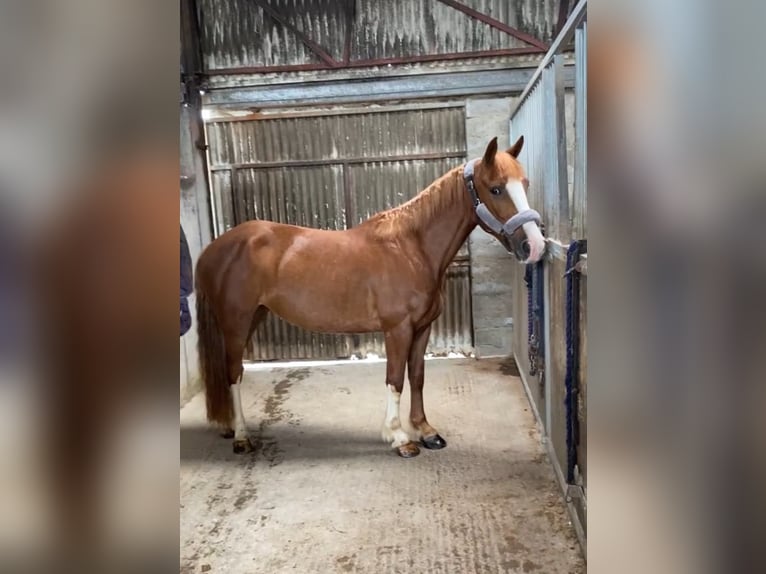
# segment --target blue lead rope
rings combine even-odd
[[[565,388],[567,464],[567,481],[570,485],[575,483],[574,471],[577,464],[577,447],[579,443],[579,420],[578,413],[579,377],[579,324],[580,276],[575,266],[580,259],[580,255],[587,252],[587,240],[577,240],[570,243],[567,253],[566,290],[566,367]]]
[[[544,296],[543,281],[543,261],[532,264],[527,264],[525,271],[525,283],[527,287],[528,337],[529,372],[531,376],[539,375],[542,393],[544,380],[544,364],[543,360],[544,354],[543,325]]]
[[[532,269],[533,265],[527,264],[525,270],[525,275],[524,280],[527,288],[528,334],[528,344],[531,342],[533,334],[533,325],[534,321],[533,312],[533,286]]]

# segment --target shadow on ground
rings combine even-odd
[[[392,454],[375,432],[359,433],[329,429],[325,427],[314,427],[302,425],[268,429],[266,433],[250,431],[250,437],[256,448],[255,455],[262,454],[267,445],[278,445],[280,451],[288,453],[290,459],[309,459],[354,458],[368,456],[372,454]],[[191,426],[182,428],[180,432],[180,461],[217,461],[237,464],[243,458],[253,454],[235,455],[232,451],[232,440],[221,437],[214,429],[206,426]]]

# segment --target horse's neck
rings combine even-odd
[[[428,257],[431,266],[438,276],[442,276],[460,248],[476,225],[476,221],[463,185],[462,179],[456,174],[450,174],[442,179],[441,183],[442,187],[437,193],[430,194],[428,198],[424,198],[423,207],[427,210],[428,216],[423,219],[418,231],[418,235],[422,243],[421,247]],[[425,205],[431,201],[438,202],[438,206],[434,207]]]

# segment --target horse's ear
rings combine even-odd
[[[485,165],[491,165],[494,161],[495,156],[497,151],[497,136],[490,141],[487,147],[482,160]]]
[[[524,137],[522,134],[518,139],[507,151],[512,157],[517,158],[521,151],[523,147],[524,141]]]

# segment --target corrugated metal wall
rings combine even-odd
[[[405,202],[438,177],[465,160],[465,121],[463,104],[420,105],[307,112],[243,121],[219,120],[207,122],[207,131],[216,235],[246,220],[263,219],[324,229],[343,229],[357,224],[377,212]],[[306,332],[270,316],[258,330],[253,339],[249,359],[346,358],[354,354],[385,353],[382,337],[377,335],[324,335]],[[443,353],[450,351],[470,352],[472,348],[469,265],[467,246],[462,247],[446,276],[444,312],[434,325],[428,352]]]
[[[352,61],[527,47],[525,43],[436,0],[266,0],[266,4],[280,14],[290,24],[320,46],[334,60],[343,61],[347,28],[352,28],[349,56]],[[205,69],[210,72],[239,68],[294,65],[321,64],[321,60],[291,31],[276,21],[252,0],[198,0],[198,16]],[[552,39],[558,19],[560,0],[462,0],[464,4],[547,43]],[[347,4],[354,6],[351,20],[347,14]]]
[[[358,1],[352,46],[353,59],[357,60],[386,58],[525,47],[527,44],[436,0],[391,0],[379,2]],[[509,25],[525,21],[522,5],[501,0],[485,0],[464,3],[500,20],[507,17]],[[531,29],[532,36],[538,31],[545,33],[545,19],[529,19],[525,22]],[[531,0],[526,4],[541,4],[558,11],[558,2],[535,2]]]
[[[205,69],[209,71],[243,67],[297,65],[321,62],[294,33],[265,13],[257,3],[251,0],[197,0],[198,16]],[[267,4],[285,16],[288,21],[310,37],[334,58],[342,58],[347,23],[343,1],[325,0],[267,0]]]

